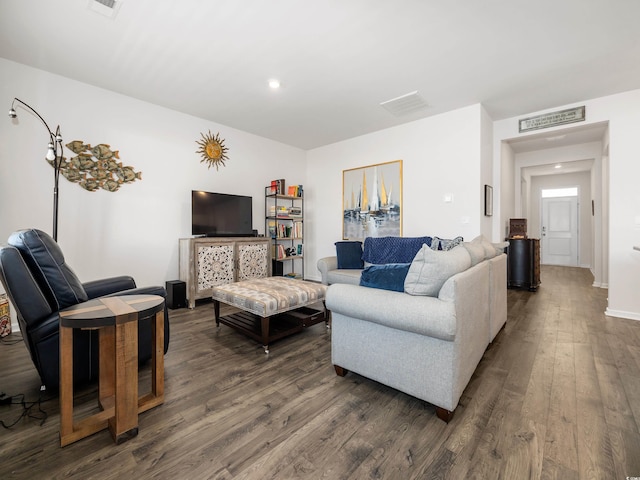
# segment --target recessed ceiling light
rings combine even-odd
[[[558,169],[562,167],[560,164],[558,164],[553,168]]]
[[[270,79],[268,83],[269,87],[273,89],[277,89],[280,88],[280,81],[276,79]]]

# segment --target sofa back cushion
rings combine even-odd
[[[450,277],[467,269],[471,266],[471,258],[467,250],[464,246],[460,245],[450,250],[432,250],[429,246],[424,246],[416,255],[410,267],[405,280],[405,292],[412,295],[423,295],[437,297],[442,286]]]
[[[362,242],[358,241],[340,241],[335,243],[337,259],[337,269],[361,269],[365,266],[362,257]]]
[[[88,297],[80,281],[74,272],[65,262],[64,255],[56,242],[47,233],[34,229],[15,231],[9,238],[8,243],[18,249],[53,310],[58,310],[87,301]]]
[[[463,245],[467,250],[470,255],[471,259],[471,267],[481,262],[485,259],[485,250],[483,244],[479,241],[479,237],[478,237],[470,242],[463,242],[462,246]]]
[[[405,279],[411,263],[403,263],[400,264],[371,265],[364,269],[361,275],[359,284],[366,287],[382,289],[394,291],[403,292],[404,290]]]
[[[418,252],[422,248],[424,244],[431,245],[431,237],[427,236],[421,237],[401,237],[390,236],[386,237],[366,237],[364,245],[363,259],[365,263],[374,265],[391,264],[411,263]]]

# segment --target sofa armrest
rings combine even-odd
[[[83,284],[85,290],[89,299],[91,299],[124,291],[136,288],[135,280],[129,276],[117,276],[119,277],[114,277],[87,282]]]
[[[456,334],[456,307],[454,302],[444,301],[434,297],[409,295],[403,292],[398,292],[345,284],[331,284],[328,289],[326,295],[326,306],[332,312],[397,329],[450,341],[454,341]]]
[[[317,267],[321,274],[323,284],[328,286],[328,281],[327,276],[328,272],[332,270],[338,269],[337,256],[330,256],[319,259],[317,263]]]

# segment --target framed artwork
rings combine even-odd
[[[343,171],[343,240],[362,240],[368,237],[402,236],[402,159]]]
[[[484,185],[484,216],[493,216],[493,188],[489,185]]]

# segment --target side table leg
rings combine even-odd
[[[115,367],[114,363],[115,353],[115,326],[110,326],[99,329],[99,403],[102,410],[112,407],[115,393]]]
[[[61,446],[64,446],[71,442],[67,440],[73,435],[73,329],[64,327],[60,327],[59,331],[60,347],[60,370],[59,374],[60,378],[59,390],[60,416],[60,438]]]
[[[164,401],[164,312],[162,309],[155,317],[151,319],[152,331],[151,387],[151,392],[138,398],[138,413],[142,413],[163,403]]]
[[[156,400],[156,404],[162,403],[164,398],[164,311],[160,310],[156,315],[152,323],[153,346],[152,361],[152,393]]]
[[[109,428],[115,443],[119,444],[137,435],[138,431],[138,321],[131,321],[121,324],[117,324],[115,328],[116,343],[115,350],[115,416],[109,419]]]

